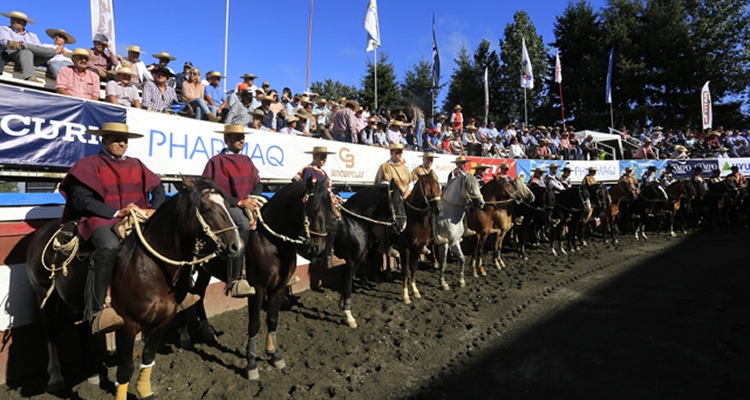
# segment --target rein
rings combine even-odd
[[[441,200],[441,196],[437,196],[429,200],[425,194],[423,189],[419,191],[421,192],[422,196],[425,201],[426,205],[424,208],[420,208],[411,204],[407,201],[404,201],[404,204],[413,210],[423,213],[429,211],[430,209],[430,202],[436,202]],[[417,185],[422,185],[421,181],[418,181]]]
[[[257,216],[258,220],[269,233],[285,242],[288,242],[300,245],[304,245],[309,243],[311,239],[311,236],[327,237],[328,233],[322,233],[314,231],[309,228],[310,224],[309,219],[305,212],[304,217],[303,225],[306,237],[299,237],[298,239],[294,239],[282,234],[275,232],[264,220],[261,212],[257,212]],[[315,194],[307,193],[302,200],[303,204],[307,202]],[[257,200],[261,199],[264,204],[266,199],[260,196],[249,196]]]
[[[393,206],[392,197],[393,191],[388,187],[388,198],[389,206],[391,213],[391,218],[387,221],[382,221],[367,217],[363,215],[359,214],[347,209],[343,205],[339,208],[344,211],[344,212],[356,218],[372,223],[385,226],[390,226],[395,225],[398,219],[405,219],[408,217],[400,215],[397,215]]]

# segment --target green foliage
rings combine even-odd
[[[417,64],[412,66],[411,70],[406,71],[403,84],[401,86],[401,96],[404,102],[413,102],[419,106],[427,115],[431,114],[431,110],[433,98],[438,96],[441,88],[437,88],[433,93],[432,84],[432,67],[431,63],[422,59]]]
[[[0,193],[17,193],[19,190],[17,183],[18,182],[8,182],[0,181]]]
[[[377,83],[378,103],[378,107],[383,106],[390,110],[402,109],[404,105],[402,99],[393,64],[388,62],[389,57],[386,52],[378,52],[377,67],[377,74],[378,78]],[[368,60],[367,65],[367,72],[362,79],[362,85],[363,89],[360,92],[360,103],[370,105],[371,109],[375,109],[374,70],[374,64]]]
[[[359,92],[355,86],[346,85],[338,81],[334,81],[330,78],[322,82],[317,81],[311,83],[311,90],[316,93],[320,94],[320,96],[326,99],[338,100],[338,99],[343,97],[356,100],[359,98]]]
[[[468,53],[465,47],[461,47],[455,61],[456,65],[451,76],[451,80],[446,98],[443,105],[443,111],[449,116],[455,105],[461,105],[463,109],[462,113],[467,121],[470,117],[484,114],[483,88],[482,85],[481,76],[474,62]]]

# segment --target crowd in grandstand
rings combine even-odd
[[[238,124],[265,130],[387,148],[392,144],[403,144],[406,148],[443,154],[479,156],[494,158],[569,160],[592,160],[607,157],[596,144],[592,135],[578,138],[572,126],[562,127],[528,126],[511,123],[498,129],[492,121],[476,122],[474,118],[464,119],[461,105],[455,106],[449,118],[443,115],[429,116],[416,104],[410,102],[404,110],[392,111],[382,107],[376,111],[349,99],[324,99],[316,93],[293,94],[290,88],[284,88],[281,95],[266,82],[259,87],[255,85],[256,74],[248,73],[239,78],[243,80],[229,94],[219,87],[225,77],[216,71],[207,71],[201,80],[201,71],[188,60],[178,74],[168,65],[176,59],[165,51],[151,55],[157,61],[147,66],[141,58],[143,51],[136,45],[125,48],[127,56],[116,54],[105,35],[95,34],[92,48],[66,48],[76,42],[74,37],[62,29],[47,29],[46,33],[52,40],[53,44],[42,44],[38,36],[25,28],[35,22],[25,14],[14,11],[1,14],[10,19],[10,25],[0,27],[0,70],[9,60],[27,81],[43,83],[36,75],[35,66],[45,66],[47,77],[54,80],[57,93],[93,100],[99,100],[101,84],[105,83],[105,101],[124,106],[141,108],[157,112],[174,113],[226,124]],[[741,157],[750,156],[750,130],[711,130],[704,132],[693,129],[664,130],[657,126],[632,136],[624,126],[620,130],[621,138],[639,147],[633,156],[637,159],[676,159]]]

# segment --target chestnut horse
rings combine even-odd
[[[602,219],[603,223],[603,235],[605,243],[608,243],[607,232],[609,228],[609,233],[613,243],[620,243],[615,237],[615,225],[618,214],[619,214],[620,204],[623,199],[631,202],[635,200],[635,194],[628,183],[624,181],[621,181],[610,187],[608,192],[611,199],[609,206],[605,208]]]
[[[408,288],[410,280],[414,296],[418,298],[422,297],[416,286],[416,275],[418,267],[418,259],[422,250],[427,244],[432,236],[437,219],[442,213],[440,185],[430,173],[422,176],[417,180],[411,193],[405,201],[407,220],[406,229],[400,234],[397,242],[399,247],[403,276],[403,300],[406,305],[411,303]]]
[[[228,212],[228,206],[219,188],[210,179],[184,180],[185,187],[163,204],[150,218],[143,228],[136,226],[135,232],[126,237],[120,247],[111,288],[112,306],[124,320],[124,325],[116,331],[117,350],[120,358],[117,370],[117,400],[126,400],[128,385],[134,369],[133,350],[136,333],[144,332],[145,342],[137,389],[140,398],[153,396],[150,379],[157,348],[161,337],[175,319],[178,306],[187,294],[190,282],[189,266],[193,264],[190,260],[205,261],[222,253],[230,258],[238,256],[241,240]],[[68,267],[54,274],[54,279],[50,279],[50,272],[65,256],[53,251],[44,252],[45,246],[58,229],[58,221],[52,221],[43,227],[32,237],[27,254],[27,271],[30,283],[39,300],[49,356],[47,390],[53,392],[62,389],[65,385],[57,355],[57,347],[60,340],[58,313],[62,307],[68,307],[76,312],[82,312],[84,305],[84,286],[89,265],[89,256],[81,259],[74,254]]]

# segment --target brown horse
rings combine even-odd
[[[665,189],[667,193],[667,200],[660,205],[667,215],[669,220],[669,226],[670,234],[673,238],[677,235],[674,231],[674,220],[681,207],[682,199],[686,196],[684,182],[681,180],[677,180],[673,182]],[[683,232],[684,230],[684,223],[683,225]]]
[[[230,257],[237,257],[242,242],[228,212],[228,206],[219,188],[211,180],[199,179],[195,181],[184,180],[185,187],[157,210],[142,229],[139,227],[121,243],[111,288],[112,306],[126,322],[116,333],[117,350],[120,357],[117,372],[117,400],[126,400],[128,385],[134,369],[133,350],[136,333],[143,332],[146,339],[137,388],[139,396],[143,398],[153,397],[150,379],[158,344],[163,334],[175,318],[178,306],[187,294],[190,277],[188,267],[195,258],[210,259],[222,253]],[[68,267],[50,278],[50,272],[65,256],[56,252],[43,250],[58,228],[58,221],[53,221],[41,228],[32,238],[27,255],[27,274],[40,304],[49,353],[47,390],[51,392],[63,389],[65,385],[57,355],[57,347],[60,340],[58,310],[65,306],[80,313],[84,306],[83,290],[89,263],[88,258],[72,257]]]
[[[406,229],[399,235],[398,242],[403,272],[403,299],[406,304],[412,303],[409,296],[408,286],[410,279],[413,292],[415,298],[421,297],[416,285],[416,274],[418,267],[418,257],[433,235],[434,227],[436,227],[437,217],[442,214],[441,197],[441,191],[439,183],[428,173],[418,179],[411,194],[405,200],[407,220]]]
[[[624,181],[621,181],[610,187],[608,191],[611,201],[608,206],[603,210],[603,235],[605,243],[608,243],[607,232],[608,228],[613,243],[618,243],[619,241],[615,237],[615,225],[617,217],[619,213],[620,204],[623,199],[627,199],[629,201],[634,201],[636,196],[628,183]]]

